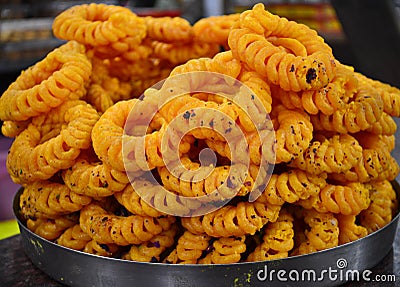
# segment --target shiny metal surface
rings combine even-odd
[[[19,192],[14,199],[14,212],[18,219],[24,251],[37,267],[56,280],[68,286],[144,286],[148,287],[157,286],[199,287],[204,286],[264,286],[337,286],[351,280],[363,281],[363,276],[368,278],[370,269],[382,260],[392,247],[400,215],[398,211],[390,224],[378,231],[359,240],[327,250],[307,255],[297,256],[280,260],[222,265],[174,265],[155,263],[144,263],[101,257],[65,248],[38,236],[26,228],[23,221],[18,218],[19,210],[18,203],[21,192]],[[397,194],[400,199],[400,187],[397,182],[393,182]]]

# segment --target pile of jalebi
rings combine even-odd
[[[67,247],[89,253],[128,260],[174,264],[220,264],[278,259],[315,252],[356,240],[378,230],[390,222],[397,209],[396,193],[391,183],[400,170],[391,153],[394,147],[396,125],[392,117],[400,117],[400,90],[365,76],[335,59],[331,49],[315,31],[306,26],[269,13],[261,3],[242,13],[204,18],[193,24],[180,17],[139,17],[127,8],[102,4],[76,5],[56,16],[53,26],[54,35],[67,42],[48,54],[46,58],[21,73],[0,98],[0,117],[3,135],[15,138],[7,158],[7,168],[13,180],[24,188],[20,201],[21,215],[26,219],[28,228],[42,237]],[[207,209],[202,199],[208,196],[226,200],[219,208]],[[178,77],[197,72],[210,72],[224,76],[213,81],[205,77]],[[164,193],[147,181],[149,174],[169,193]],[[252,92],[246,94],[242,88],[235,91],[235,81],[239,81]],[[207,161],[203,151],[213,152],[215,162]],[[140,110],[133,117],[136,124],[130,125],[133,108]],[[268,181],[260,183],[258,176],[269,174]],[[153,88],[154,84],[166,78],[163,87]],[[227,97],[224,86],[231,87],[232,97]],[[234,170],[244,167],[244,174],[236,175]],[[195,89],[206,86],[216,93]],[[181,95],[171,98],[165,97],[169,92]],[[236,195],[229,192],[233,185],[237,190]],[[129,153],[123,151],[127,142]],[[208,176],[199,178],[200,171]]]

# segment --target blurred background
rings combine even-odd
[[[54,17],[64,10],[74,5],[93,2],[125,6],[131,9],[138,15],[165,16],[180,16],[193,23],[201,18],[214,15],[237,13],[251,8],[256,2],[263,2],[271,12],[295,21],[306,24],[317,31],[333,49],[335,57],[343,63],[354,66],[356,70],[372,78],[400,87],[400,0],[293,0],[275,0],[265,1],[243,0],[162,0],[100,1],[50,1],[16,0],[8,1],[0,0],[0,95],[16,79],[20,72],[45,57],[48,52],[63,43],[54,37],[51,31],[51,27]],[[12,198],[18,188],[9,178],[5,166],[5,160],[11,141],[0,134],[0,222],[12,218]],[[396,158],[400,155],[397,151]]]
[[[35,63],[62,42],[52,36],[51,25],[55,16],[64,10],[74,5],[93,2],[125,6],[131,9],[139,15],[166,16],[180,16],[192,23],[206,16],[241,12],[252,7],[256,2],[263,2],[271,12],[307,25],[317,30],[333,48],[335,56],[342,62],[353,66],[358,70],[366,75],[398,86],[400,77],[400,7],[400,0],[271,0],[267,1],[247,0],[141,0],[119,1],[115,0],[103,1],[68,1],[0,0],[0,93],[19,75],[20,71]]]

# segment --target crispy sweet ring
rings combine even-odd
[[[122,259],[143,262],[159,262],[164,251],[168,250],[175,242],[175,237],[179,230],[179,228],[175,223],[171,228],[167,230],[162,232],[154,237],[149,241],[143,243],[139,245],[132,245],[130,249],[127,253],[123,255]]]
[[[343,244],[354,241],[367,235],[368,235],[368,230],[364,227],[356,223],[356,216],[354,215],[349,215],[338,214],[336,217],[338,221],[339,227],[339,244]]]
[[[203,43],[193,42],[180,44],[174,43],[168,43],[153,41],[152,46],[154,50],[154,55],[161,59],[167,60],[176,65],[185,63],[189,60],[204,57],[212,57],[216,55],[219,51],[219,46],[216,44]]]
[[[119,171],[126,171],[127,167],[130,172],[151,169],[158,166],[164,166],[161,150],[161,141],[160,139],[166,128],[166,122],[164,118],[156,114],[150,126],[155,125],[152,131],[142,136],[137,136],[129,135],[129,127],[126,127],[126,134],[123,140],[124,126],[125,128],[129,116],[129,121],[137,121],[136,117],[140,117],[139,113],[135,112],[135,116],[130,117],[130,113],[136,104],[140,107],[136,111],[140,111],[140,114],[148,116],[154,107],[151,103],[146,102],[146,97],[143,101],[136,99],[125,101],[120,101],[106,111],[95,125],[93,129],[93,147],[100,160]],[[179,147],[181,153],[186,152],[190,149],[190,144],[184,142]],[[124,145],[129,148],[129,154],[124,155],[122,151]],[[143,151],[146,156],[143,156]]]
[[[14,138],[18,135],[29,125],[30,121],[31,120],[27,120],[25,121],[5,121],[1,127],[1,133],[5,136],[10,138]]]
[[[56,243],[62,246],[63,246],[76,250],[83,250],[88,243],[92,240],[90,236],[83,232],[79,224],[75,224],[75,225],[67,229],[62,233],[60,237],[56,239]]]
[[[357,182],[353,182],[345,185],[335,185],[329,184],[320,190],[319,194],[312,196],[305,200],[300,201],[299,204],[308,209],[312,209],[313,208],[319,212],[324,213],[330,212],[335,214],[352,215],[356,215],[368,207],[370,203],[369,192],[367,188],[362,184]]]
[[[46,218],[51,218],[53,219],[63,215],[69,214],[73,212],[79,211],[82,207],[91,203],[92,198],[84,195],[80,195],[70,190],[66,185],[48,181],[37,181],[24,186],[24,190],[21,196],[20,201],[21,209],[25,217]]]
[[[130,112],[133,107],[138,100],[134,99],[127,101],[122,101],[109,108],[100,118],[94,127],[93,134],[93,147],[100,160],[108,164],[117,170],[121,171],[125,170],[122,152],[122,137],[124,133],[124,127]]]
[[[209,243],[211,239],[211,237],[204,234],[197,235],[185,230],[185,232],[181,235],[177,241],[177,244],[174,250],[165,258],[164,262],[170,264],[193,264],[197,263],[197,261],[209,247]]]
[[[79,194],[92,197],[105,197],[113,195],[116,192],[122,191],[129,183],[129,179],[125,173],[114,169],[110,166],[104,163],[96,162],[91,162],[85,159],[78,158],[74,165],[68,169],[63,171],[62,176],[67,186],[73,191]]]
[[[85,93],[84,85],[88,80],[91,74],[92,67],[90,62],[84,53],[84,47],[76,42],[71,41],[49,53],[46,58],[21,73],[21,74],[8,88],[0,98],[0,120],[24,121],[28,119],[48,112],[53,108],[60,106],[65,101],[71,99],[80,99]]]
[[[232,236],[233,237],[225,237],[219,238],[212,243],[211,247],[212,251],[205,256],[205,257],[198,260],[198,264],[225,264],[236,263],[241,260],[241,256],[246,250],[246,246],[245,242],[246,236],[240,236],[236,237]]]
[[[95,203],[91,203],[83,208],[80,213],[80,225],[83,231],[90,235],[96,242],[104,244],[111,244],[113,243],[124,246],[131,244],[140,244],[149,240],[163,231],[168,230],[175,221],[175,217],[167,216],[162,216],[158,218],[135,215],[131,215],[126,217],[118,216],[107,211]]]
[[[150,205],[145,201],[140,196],[133,188],[131,184],[129,184],[120,192],[115,192],[114,196],[120,204],[130,212],[137,215],[144,216],[157,217],[165,215]]]
[[[55,36],[66,40],[75,40],[85,45],[98,46],[104,46],[111,45],[118,50],[125,42],[130,44],[133,47],[140,43],[146,35],[146,26],[143,19],[140,18],[129,9],[125,7],[93,3],[74,6],[66,10],[57,16],[54,21],[52,26]]]
[[[320,51],[332,55],[332,49],[325,43],[323,38],[318,35],[316,31],[303,24],[296,23],[295,21],[290,21],[286,18],[275,15],[266,10],[264,4],[258,3],[251,10],[245,11],[240,15],[240,19],[235,23],[234,28],[239,27],[248,29],[267,38],[277,37],[281,39],[291,39],[302,43],[306,49],[308,55]]]
[[[315,115],[320,112],[323,114],[328,116],[333,114],[338,110],[343,110],[354,95],[358,85],[357,80],[352,69],[339,63],[338,65],[334,79],[325,87],[318,90],[304,91],[301,92],[285,91],[277,86],[272,86],[272,94],[275,99],[279,99],[286,108],[291,109],[298,108],[304,110],[311,115]]]
[[[393,212],[397,204],[396,193],[391,184],[388,180],[373,182],[369,185],[370,195],[371,202],[368,208],[360,213],[359,218],[361,226],[364,226],[368,231],[369,234],[381,228],[387,224],[392,220],[393,216]]]
[[[184,43],[192,41],[192,27],[190,23],[186,19],[179,17],[167,17],[169,16],[161,17],[156,17],[148,16],[143,18],[147,28],[147,36],[152,39],[158,41],[169,43]]]
[[[293,237],[294,237],[293,222],[293,217],[286,210],[282,209],[278,218],[276,222],[268,223],[263,232],[263,242],[255,248],[253,252],[249,254],[246,261],[252,261],[250,262],[278,259],[284,258],[288,257],[288,252],[293,249],[294,244]]]
[[[276,125],[274,125],[275,131],[267,128],[262,130],[249,133],[246,136],[246,146],[241,145],[241,140],[236,146],[236,142],[230,142],[222,141],[215,137],[210,140],[206,140],[209,147],[216,151],[221,155],[230,158],[230,145],[235,146],[236,149],[244,148],[248,148],[250,155],[250,159],[252,163],[259,165],[262,157],[267,153],[262,154],[262,148],[270,150],[274,157],[266,155],[268,162],[275,163],[289,162],[300,156],[308,147],[313,137],[313,127],[307,114],[299,110],[287,110],[282,105],[275,120]],[[235,106],[231,106],[231,110],[234,110]],[[274,108],[278,111],[278,106]]]
[[[32,123],[15,139],[10,149],[6,165],[11,178],[17,183],[24,183],[48,179],[61,169],[66,169],[72,166],[79,155],[81,150],[89,148],[91,144],[91,135],[92,129],[99,117],[96,110],[91,106],[82,101],[69,101],[57,108],[52,110],[50,114],[34,119],[37,124]]]
[[[46,218],[36,218],[28,219],[26,224],[29,230],[42,237],[48,240],[54,240],[58,238],[65,230],[73,226],[77,223],[78,218],[77,213],[73,213],[67,215],[61,216],[54,219]]]
[[[263,36],[256,34],[245,28],[241,29],[233,28],[229,35],[228,42],[234,56],[236,58],[247,64],[251,68],[263,76],[268,78],[271,83],[278,85],[283,89],[289,91],[313,90],[322,88],[328,84],[333,78],[335,74],[335,65],[331,57],[328,53],[318,52],[305,56],[297,56],[282,49],[276,46]]]
[[[240,15],[241,14],[235,14],[217,16],[213,16],[206,18],[201,19],[193,25],[193,30],[194,38],[196,41],[208,43],[216,43],[227,47],[227,41],[231,27],[233,26],[234,22],[238,20]]]
[[[358,164],[362,156],[363,149],[356,139],[352,136],[348,134],[336,134],[329,138],[322,135],[315,135],[314,140],[306,150],[293,161],[290,165],[301,169],[313,174],[319,174],[324,172],[331,173],[339,173],[346,172]]]
[[[339,231],[338,222],[332,213],[320,213],[312,209],[313,210],[304,210],[304,222],[308,225],[310,229],[305,231],[306,240],[299,245],[292,253],[292,255],[297,255],[306,254],[334,247],[338,245],[339,241]]]
[[[262,194],[255,202],[239,202],[236,206],[232,205],[225,206],[217,210],[202,216],[192,217],[185,217],[181,219],[182,224],[186,229],[195,234],[205,234],[215,237],[219,237],[242,236],[248,234],[252,234],[261,229],[267,222],[276,222],[282,205],[272,205],[267,202]]]
[[[334,131],[340,133],[355,133],[370,128],[379,121],[383,114],[383,102],[378,93],[368,86],[359,85],[352,101],[346,105],[344,109],[337,110],[330,116],[321,113],[311,116],[311,120],[316,130],[321,130]],[[388,125],[384,122],[380,122],[385,126]]]

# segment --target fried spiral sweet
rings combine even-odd
[[[189,72],[198,71],[208,71],[208,63],[212,62],[211,61],[211,58],[201,58],[197,59],[193,59],[189,60],[185,63],[176,66],[171,72],[170,76],[172,76],[182,74]],[[215,56],[219,55],[219,53],[215,55]]]
[[[395,139],[394,135],[384,135],[367,132],[360,132],[353,135],[357,138],[357,139],[364,149],[373,149],[382,152],[388,152],[390,153],[395,147]]]
[[[82,231],[79,224],[75,224],[75,225],[65,230],[55,242],[60,245],[63,246],[76,250],[78,250],[82,251],[89,242],[93,240],[91,238],[89,235]]]
[[[242,69],[242,67],[241,62],[234,58],[231,51],[223,51],[225,52],[220,52],[215,55],[210,61],[206,61],[205,65],[207,66],[208,71],[210,71],[231,76],[231,77],[237,79]],[[174,69],[178,71],[179,68]],[[201,59],[198,60],[201,61]]]
[[[173,170],[172,174],[168,167],[162,167],[158,168],[159,174],[165,188],[178,194],[188,197],[197,197],[211,194],[214,191],[218,190],[219,194],[227,198],[230,198],[230,189],[225,190],[225,182],[228,188],[237,183],[232,177],[234,174],[230,175],[230,170],[237,168],[235,165],[214,167],[209,175],[203,179],[199,180],[202,174],[194,172],[200,168],[200,163],[192,162],[189,158],[185,157],[180,160],[185,168],[181,172],[183,173],[177,174]],[[238,191],[238,195],[243,196],[249,193],[253,186],[254,181],[248,174],[243,176],[243,181]]]
[[[112,58],[104,59],[105,67],[105,71],[98,75],[108,75],[116,78],[123,82],[129,83],[131,81],[156,77],[163,69],[167,68],[171,68],[171,63],[158,59],[151,57],[146,58],[139,61],[131,61],[127,59],[120,57],[116,57]]]
[[[145,201],[143,199],[133,188],[131,184],[128,184],[121,192],[117,192],[113,195],[121,205],[125,207],[128,211],[134,214],[142,216],[159,217],[164,214],[150,205]]]
[[[354,75],[351,69],[343,65],[339,64],[336,70],[336,74],[334,78],[327,86],[317,90],[296,92],[290,91],[286,91],[276,86],[272,87],[272,94],[275,99],[279,99],[286,108],[291,109],[304,109],[308,114],[315,115],[320,112],[327,116],[332,115],[335,111],[344,109],[347,104],[354,95],[357,88],[357,79]]]
[[[271,108],[272,103],[271,90],[269,85],[258,73],[250,71],[242,71],[242,72],[238,78],[239,82],[240,81],[246,86],[253,92],[257,95],[257,96],[262,102],[265,109],[267,113],[271,112],[272,106]]]
[[[233,25],[239,18],[240,14],[236,13],[236,14],[213,16],[203,18],[194,23],[193,28],[193,34],[196,41],[207,43],[214,43],[222,45],[227,48],[227,42],[230,30]]]
[[[189,231],[185,230],[185,232],[181,235],[177,241],[177,244],[174,250],[165,258],[164,262],[170,264],[196,264],[198,260],[202,257],[204,253],[211,250],[209,243],[211,239],[211,237],[205,234],[194,234]]]
[[[355,134],[355,136],[359,141],[363,148],[362,157],[356,165],[348,171],[343,173],[330,175],[332,178],[343,182],[348,181],[356,182],[356,181],[364,183],[364,182],[388,180],[393,180],[398,173],[399,167],[396,161],[390,153],[394,147],[393,137],[391,136],[377,135],[366,132]]]
[[[59,14],[54,20],[52,27],[54,35],[60,39],[69,40],[75,40],[83,44],[93,46],[105,46],[109,45],[118,50],[127,50],[124,46],[128,44],[133,47],[140,43],[146,35],[146,26],[143,19],[137,16],[129,9],[124,7],[102,4],[92,3],[74,6]]]
[[[226,51],[218,53],[212,58],[205,58],[193,59],[189,60],[185,63],[177,66],[172,70],[170,76],[174,76],[190,72],[206,71],[211,72],[216,72],[221,74],[225,74],[232,77],[236,79],[239,75],[242,69],[240,61],[234,58],[231,51]]]
[[[391,180],[395,179],[399,171],[399,166],[396,160],[391,155],[387,150],[381,149],[377,150],[372,148],[370,149],[365,148],[362,152],[362,157],[354,167],[347,171],[338,174],[334,173],[335,174],[330,175],[333,179],[338,180],[343,182],[347,181],[356,182],[361,182],[363,183],[372,181]]]
[[[133,187],[135,188],[136,192],[140,194],[140,204],[143,210],[138,210],[139,206],[135,202],[127,203],[127,208],[132,208],[132,210],[138,212],[151,213],[150,216],[154,214],[154,210],[151,210],[151,208],[155,209],[162,214],[166,213],[169,214],[179,214],[183,216],[188,216],[197,210],[201,210],[202,200],[190,200],[190,198],[186,198],[165,189],[165,187],[159,185],[158,183],[139,178],[133,182]],[[207,203],[207,198],[204,199]]]
[[[19,77],[10,85],[0,98],[0,120],[24,121],[30,118],[44,114],[57,107],[66,101],[72,99],[80,99],[84,94],[84,85],[88,80],[91,74],[92,65],[82,50],[82,46],[73,41],[67,43],[62,46],[51,51],[45,58],[21,73]]]
[[[159,82],[163,80],[168,76],[172,69],[173,68],[167,67],[158,72],[160,73],[159,74],[153,77],[149,77],[144,79],[140,79],[134,80],[131,82],[132,88],[132,95],[131,93],[132,98],[137,98],[141,96],[146,90]]]
[[[72,166],[79,155],[82,149],[87,149],[91,144],[91,139],[92,129],[99,117],[96,110],[91,106],[82,101],[68,101],[59,107],[54,109],[47,115],[40,118],[36,118],[37,122],[29,125],[14,141],[10,149],[9,155],[7,159],[7,170],[14,181],[18,183],[24,183],[48,179],[61,169],[66,169]],[[48,125],[39,126],[45,122],[47,117],[52,117],[53,114],[61,122],[49,124],[59,125],[59,129],[55,128],[52,133],[48,133]]]
[[[355,75],[359,82],[363,83],[365,85],[370,86],[375,89],[382,99],[383,103],[383,111],[393,117],[400,117],[400,90],[396,87],[390,85],[379,81],[371,79],[362,74],[358,72],[354,72]]]
[[[29,124],[32,121],[28,120],[25,120],[27,121],[4,121],[1,127],[1,133],[2,135],[10,138],[14,138],[18,136]]]
[[[25,184],[23,192],[20,198],[20,206],[24,216],[38,218],[55,218],[81,210],[86,205],[91,204],[92,198],[87,196],[78,194],[70,190],[66,185],[47,181],[37,181],[30,184]]]
[[[128,252],[122,256],[123,259],[128,260],[142,262],[160,262],[161,254],[175,243],[175,237],[178,231],[178,227],[175,223],[170,229],[166,230],[155,236],[149,241],[143,243],[139,245],[132,245]]]
[[[287,211],[281,210],[280,214],[276,222],[269,223],[264,227],[262,243],[256,247],[254,251],[247,257],[246,261],[250,262],[280,259],[288,257],[289,251],[293,249],[294,245],[293,236],[294,238],[293,221],[293,217]]]
[[[143,18],[145,24],[147,28],[146,32],[148,37],[154,40],[167,43],[172,43],[176,42],[180,43],[189,42],[192,40],[192,27],[190,23],[186,19],[178,17],[156,17],[148,16]]]
[[[256,126],[259,130],[268,129],[272,129],[270,120],[262,105],[262,102],[257,100],[251,93],[238,93],[233,95],[233,98],[225,99],[220,103],[215,101],[203,100],[198,97],[199,93],[192,95],[185,94],[175,97],[169,101],[157,111],[169,123],[174,120],[174,129],[177,133],[193,135],[195,138],[217,140],[227,142],[226,138],[232,139],[232,144],[238,142],[236,138],[243,139],[242,134],[238,131],[237,126],[248,132],[256,131]],[[190,78],[190,84],[194,86],[193,89],[196,89],[196,81],[200,81],[196,75],[193,75],[194,79]],[[159,93],[163,94],[163,89],[155,92],[156,96]],[[173,84],[169,82],[168,86]],[[210,83],[211,86],[216,83]],[[151,96],[156,99],[155,95]],[[182,78],[178,77],[178,81]],[[175,88],[179,87],[179,83]],[[149,90],[144,94],[146,95]]]
[[[388,114],[384,112],[378,121],[377,121],[370,126],[365,131],[376,134],[381,135],[394,135],[397,129],[397,125],[393,118]]]
[[[150,108],[146,103],[135,99],[125,101],[120,101],[108,109],[100,118],[93,128],[93,147],[100,160],[106,163],[118,171],[126,171],[123,152],[123,140],[129,140],[129,148],[133,151],[129,154],[135,158],[129,158],[131,171],[152,168],[164,165],[162,158],[160,156],[161,142],[159,136],[160,131],[156,130],[149,134],[142,136],[129,136],[129,139],[123,139],[125,125],[128,117],[131,111],[136,104],[141,105],[140,112],[147,116]],[[141,144],[144,140],[144,152],[149,162],[141,156],[142,148]],[[179,145],[184,150],[189,146]],[[162,128],[161,125],[158,129]],[[162,125],[162,119],[160,119]]]
[[[356,215],[349,215],[337,214],[336,217],[338,221],[339,227],[339,245],[354,241],[359,239],[368,235],[368,232],[366,228],[355,223],[356,219]]]
[[[299,204],[307,209],[314,209],[321,213],[331,213],[347,215],[358,215],[363,210],[367,208],[370,204],[369,190],[362,184],[357,182],[349,183],[345,185],[337,185],[329,184],[320,190],[319,194],[298,202]]]
[[[67,229],[73,226],[77,223],[78,219],[78,215],[75,213],[66,215],[52,219],[48,218],[38,218],[28,219],[26,223],[27,224],[27,228],[39,236],[45,239],[50,240],[54,240],[60,237],[61,234]]]
[[[90,235],[96,242],[103,244],[115,244],[125,246],[131,244],[140,244],[149,240],[166,229],[167,231],[175,221],[175,217],[167,216],[158,218],[135,215],[131,215],[127,217],[119,216],[111,214],[98,205],[93,203],[81,208],[80,215],[80,225],[83,231]]]
[[[297,92],[303,90],[313,90],[321,88],[327,85],[334,78],[334,70],[332,66],[331,57],[328,53],[318,52],[308,56],[296,56],[283,50],[269,42],[264,36],[253,33],[249,29],[245,28],[241,29],[233,28],[229,35],[228,42],[234,57],[246,63],[249,67],[257,72],[264,77],[267,77],[269,81],[287,91],[291,90]]]
[[[396,194],[392,186],[389,181],[385,180],[372,183],[369,185],[370,195],[370,200],[371,202],[367,209],[361,212],[359,216],[360,224],[365,227],[368,231],[369,234],[381,228],[391,221],[392,219],[394,207],[397,203]]]
[[[132,86],[127,82],[120,81],[117,77],[113,77],[109,76],[104,76],[98,79],[100,77],[92,77],[92,79],[89,87],[87,93],[84,98],[87,102],[94,106],[99,112],[99,113],[103,113],[110,107],[115,103],[121,100],[126,100],[131,98]],[[94,66],[94,74],[102,73],[102,75],[107,74],[102,71],[95,71],[96,67]]]
[[[312,174],[319,174],[324,172],[331,173],[338,173],[345,172],[357,165],[362,156],[362,147],[353,136],[346,134],[341,134],[337,135],[333,135],[331,138],[322,137],[321,140],[316,140],[312,142],[310,146],[291,163],[291,165],[306,171]]]
[[[314,210],[305,210],[304,213],[304,222],[308,225],[310,229],[305,231],[306,241],[302,242],[296,249],[294,249],[291,255],[296,255],[307,254],[318,251],[334,247],[338,245],[339,241],[339,232],[338,221],[332,213],[319,213]]]
[[[106,164],[98,162],[92,163],[85,159],[78,158],[74,165],[62,172],[62,176],[66,185],[73,191],[79,194],[97,198],[110,196],[117,192],[121,191],[130,183],[126,173],[116,170]]]
[[[290,203],[294,203],[300,200],[304,200],[319,193],[326,185],[326,174],[315,175],[309,174],[304,171],[298,169],[294,169],[280,174],[273,174],[263,192],[263,196],[270,204],[281,205],[286,202]]]
[[[183,64],[189,60],[204,57],[208,57],[210,58],[216,55],[219,51],[219,46],[215,44],[190,42],[185,44],[167,43],[155,41],[152,44],[153,52],[155,56],[161,59],[167,60],[174,64]]]
[[[153,52],[153,48],[151,46],[152,41],[148,38],[144,38],[143,41],[138,44],[136,43],[137,39],[131,37],[127,37],[127,38],[110,45],[102,46],[96,46],[91,48],[90,53],[102,59],[107,59],[119,58],[130,61],[140,61],[147,60],[151,56]]]
[[[279,48],[292,53],[296,56],[307,56],[307,52],[306,49],[303,44],[298,41],[298,40],[290,38],[281,38],[273,36],[274,37],[268,37],[268,41]]]
[[[318,35],[316,31],[310,28],[305,25],[290,21],[283,17],[279,17],[278,15],[274,15],[265,9],[264,4],[258,3],[250,10],[245,11],[241,14],[239,19],[235,24],[235,26],[248,29],[256,33],[264,36],[268,39],[270,37],[287,38],[294,39],[303,44],[307,51],[308,56],[318,51],[322,51],[332,56],[332,50],[330,46],[326,44],[323,38]]]
[[[216,151],[221,155],[230,158],[231,151],[229,147],[230,145],[237,149],[242,149],[244,148],[249,150],[251,162],[259,165],[262,158],[267,160],[271,163],[275,163],[290,162],[304,152],[309,145],[313,137],[313,127],[306,114],[298,110],[289,110],[282,107],[278,113],[275,127],[275,132],[271,129],[260,129],[255,132],[245,134],[246,142],[242,141],[234,142],[232,141],[228,143],[217,139],[208,140],[206,141],[209,147]]]
[[[313,126],[309,120],[308,115],[297,110],[290,110],[283,108],[277,107],[274,109],[278,112],[277,119],[279,126],[275,128],[276,146],[275,148],[276,152],[276,163],[289,162],[300,156],[304,153],[313,138]]]
[[[348,104],[345,109],[336,110],[332,115],[325,115],[321,113],[317,115],[312,115],[311,120],[316,130],[334,131],[340,133],[354,133],[365,130],[369,128],[380,119],[383,113],[383,104],[382,100],[374,90],[368,87],[362,86],[358,88],[353,101]]]
[[[279,205],[272,205],[260,202],[260,198],[253,203],[245,202],[240,202],[235,206],[225,206],[217,210],[202,216],[192,217],[186,217],[181,219],[182,224],[186,229],[195,234],[200,234],[205,233],[210,236],[219,237],[242,236],[246,234],[253,234],[264,226],[268,222],[275,222],[278,216],[281,206]]]
[[[238,155],[243,163],[244,163],[249,155],[251,164],[260,165],[262,161],[266,161],[272,164],[276,163],[276,152],[275,148],[276,144],[275,137],[275,133],[273,129],[267,129],[269,128],[256,132],[249,133],[245,135],[245,141],[233,141],[229,142],[229,145],[226,141],[212,140],[206,140],[207,146],[220,155],[231,160],[232,160],[231,146],[233,150],[248,150],[248,155],[245,153],[243,153],[244,158],[240,157],[240,154]]]
[[[390,153],[391,152],[393,151],[395,147],[396,141],[395,135],[380,135],[378,136],[381,141],[382,142],[383,142],[385,147],[387,147],[387,149]]]
[[[120,249],[119,245],[113,244],[101,244],[95,241],[96,240],[90,240],[85,246],[83,250],[83,252],[100,256],[107,257],[112,257],[116,254],[117,254]]]
[[[125,79],[123,76],[120,76],[119,71],[113,73],[113,69],[120,69],[123,64],[128,65],[129,61],[125,61],[120,58],[106,59],[100,59],[94,56],[91,57],[93,69],[90,85],[88,89],[88,93],[85,97],[86,100],[91,100],[95,102],[97,97],[105,97],[99,93],[104,92],[109,99],[114,103],[121,100],[127,100],[131,98],[132,86],[129,82],[130,78]],[[92,92],[92,86],[99,87],[103,90],[97,91],[98,88],[95,88]],[[117,67],[117,62],[119,64]]]
[[[219,238],[212,243],[212,251],[205,256],[205,257],[198,260],[198,264],[223,264],[236,263],[241,260],[241,254],[246,251],[245,236],[240,236],[236,237],[232,236],[233,237],[227,237]]]
[[[166,119],[168,122],[174,120],[173,126],[174,134],[181,135],[189,134],[198,139],[224,140],[227,138],[236,138],[240,135],[235,124],[236,119],[241,118],[248,118],[245,112],[241,110],[230,102],[226,102],[219,104],[213,102],[200,100],[187,95],[172,100],[160,110],[160,114],[166,114]],[[242,126],[250,129],[254,129],[254,126],[248,125],[246,121]],[[181,101],[184,103],[182,108],[180,104],[176,104]]]

